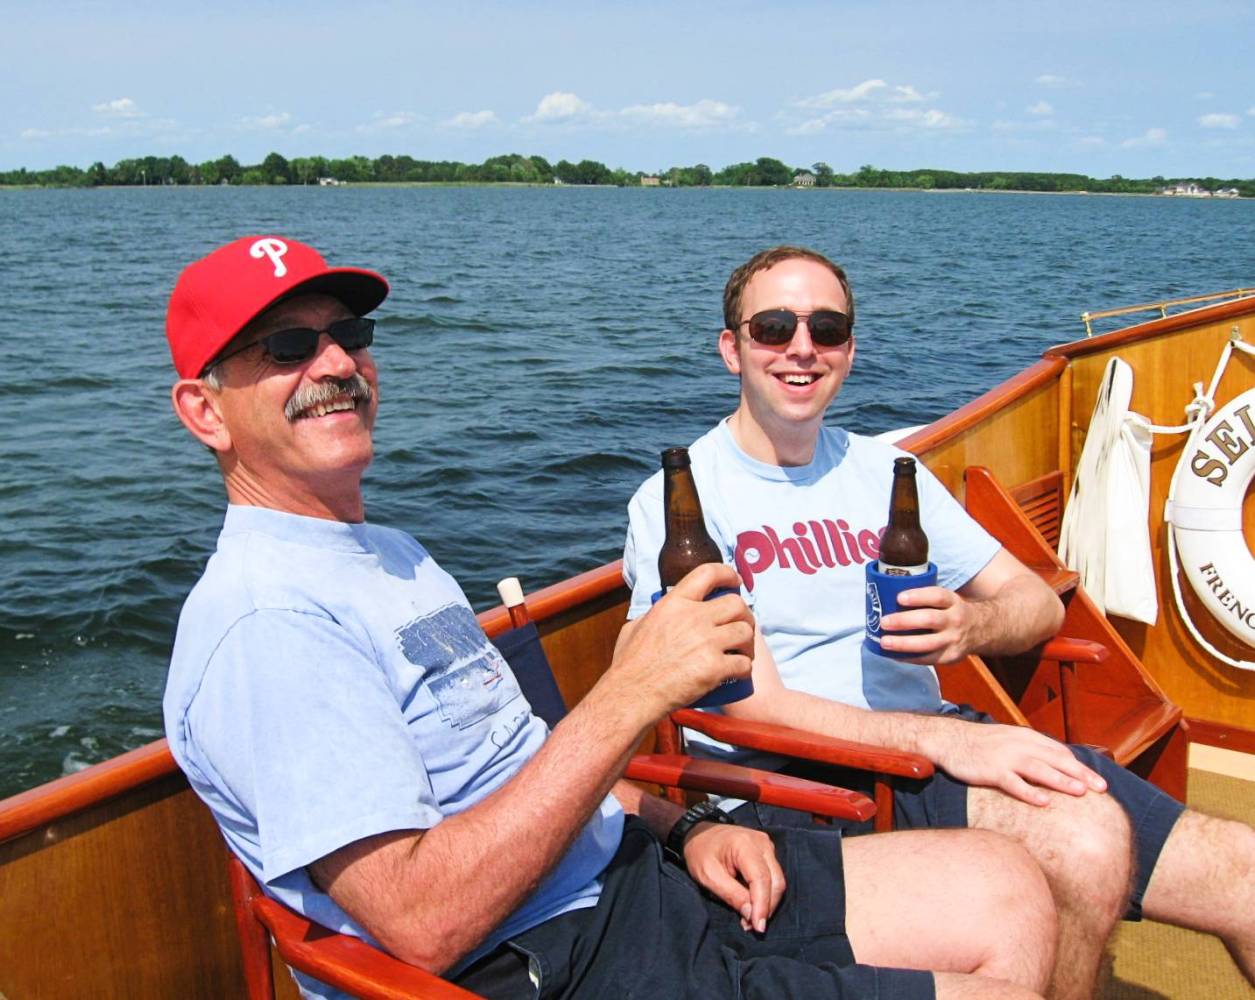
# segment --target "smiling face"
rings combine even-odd
[[[372,431],[377,411],[377,371],[368,349],[347,352],[323,331],[313,357],[297,364],[277,365],[260,345],[241,351],[220,364],[220,387],[215,389],[201,380],[182,380],[175,388],[175,407],[186,426],[218,453],[230,501],[312,516],[360,522],[363,512],[359,481],[373,454]],[[231,350],[281,330],[298,327],[325,331],[330,323],[354,315],[341,301],[322,294],[306,294],[279,303],[248,326],[232,345]]]
[[[723,329],[718,343],[726,368],[741,378],[741,401],[729,424],[735,438],[744,452],[761,461],[790,467],[811,461],[824,414],[850,371],[855,351],[853,338],[838,347],[823,347],[812,342],[807,322],[799,320],[795,333],[787,345],[767,346],[752,341],[743,322],[737,330]],[[804,315],[823,308],[847,313],[846,296],[835,273],[815,260],[790,258],[754,274],[744,288],[739,319],[743,321],[764,310],[782,307]]]

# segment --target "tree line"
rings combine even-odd
[[[109,168],[99,160],[86,169],[65,165],[46,170],[0,171],[0,185],[70,187],[174,185],[310,185],[325,179],[341,183],[504,183],[637,186],[656,183],[662,186],[789,186],[800,175],[809,174],[815,187],[1004,190],[1052,192],[1155,193],[1174,183],[1194,183],[1204,190],[1236,189],[1243,197],[1255,197],[1255,179],[1222,179],[1211,177],[1093,178],[1081,174],[1011,171],[962,172],[938,169],[890,170],[865,164],[853,173],[839,173],[823,161],[799,168],[770,157],[729,165],[717,171],[705,164],[674,166],[651,173],[613,168],[594,160],[548,162],[543,156],[512,154],[490,157],[480,164],[421,160],[405,155],[287,158],[274,151],[257,164],[242,164],[230,154],[195,165],[178,156],[123,159]]]

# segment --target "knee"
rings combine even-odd
[[[1122,807],[1108,795],[1091,793],[1068,802],[1057,802],[1051,807],[1061,814],[1052,831],[1055,842],[1051,852],[1056,858],[1055,870],[1070,872],[1070,882],[1083,888],[1089,906],[1097,905],[1117,916],[1124,912],[1132,878],[1134,848],[1130,823]]]
[[[1036,860],[1024,846],[1006,836],[982,831],[979,848],[983,861],[981,868],[985,905],[982,915],[993,951],[987,971],[1001,969],[1007,977],[1037,989],[1045,988],[1054,965],[1058,934],[1058,917],[1049,881]]]

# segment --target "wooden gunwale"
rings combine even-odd
[[[1036,390],[1058,379],[1067,366],[1065,358],[1042,358],[1026,369],[949,414],[926,426],[897,442],[897,446],[912,453],[921,454],[977,425],[1007,405],[1031,394]]]
[[[1120,347],[1131,342],[1204,324],[1214,323],[1255,313],[1255,296],[1176,314],[1123,329],[1049,348],[1043,354],[1043,358],[1071,359]]]
[[[0,844],[173,774],[179,771],[164,738],[83,770],[17,794],[0,802]],[[608,595],[623,586],[621,561],[616,561],[538,590],[528,597],[528,606],[534,621],[540,623]],[[490,636],[499,634],[509,627],[509,616],[504,606],[499,605],[482,612],[477,618]]]

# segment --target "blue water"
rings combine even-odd
[[[219,243],[247,233],[275,231],[307,239],[337,262],[377,267],[394,281],[375,340],[383,388],[375,460],[366,484],[369,517],[415,533],[461,581],[477,608],[495,603],[494,580],[517,573],[529,590],[618,557],[626,500],[666,446],[687,443],[735,406],[736,386],[715,355],[722,285],[731,269],[763,246],[786,241],[815,246],[848,266],[858,302],[858,360],[831,416],[855,430],[873,432],[934,419],[1031,363],[1046,346],[1082,337],[1080,311],[1251,284],[1255,203],[1137,198],[811,191],[434,188],[400,189],[151,189],[0,192],[0,320],[8,363],[0,393],[0,797],[160,737],[160,695],[177,611],[213,545],[224,502],[216,466],[172,416],[167,394],[173,375],[162,332],[166,298],[181,265]]]

